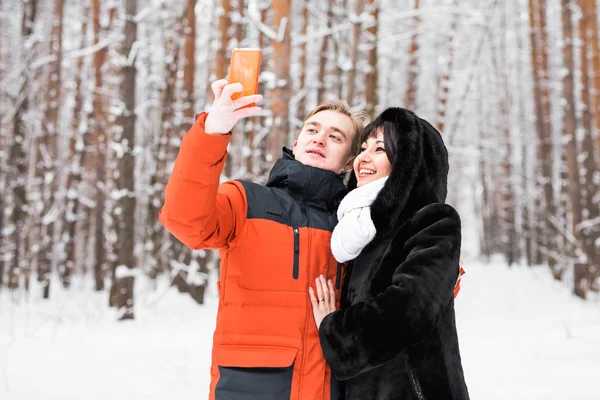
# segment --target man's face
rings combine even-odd
[[[352,167],[351,158],[351,148],[355,133],[352,119],[348,116],[338,112],[329,110],[325,110],[317,113],[305,121],[304,125],[297,139],[293,145],[293,152],[296,159],[306,165],[338,173],[348,170]]]

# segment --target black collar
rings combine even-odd
[[[310,166],[303,164],[295,159],[291,150],[284,147],[282,157],[276,161],[270,173],[266,186],[283,188],[285,190],[296,199],[306,204],[324,208],[330,211],[334,211],[347,192],[341,176],[333,172]]]

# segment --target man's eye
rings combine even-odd
[[[330,137],[337,141],[338,141],[340,140],[338,136],[334,135],[330,135]]]
[[[314,129],[310,128],[306,131],[310,133],[314,133],[317,131]]]

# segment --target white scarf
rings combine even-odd
[[[357,257],[365,246],[375,237],[376,230],[371,218],[370,207],[387,180],[387,176],[385,176],[351,191],[341,202],[337,212],[338,220],[339,221],[332,234],[331,241],[331,249],[334,256],[338,262],[345,262],[353,259]]]

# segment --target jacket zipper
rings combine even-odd
[[[340,289],[341,285],[341,277],[342,267],[342,263],[338,262],[337,264],[336,277],[336,289]]]
[[[418,399],[421,400],[425,400],[425,398],[422,391],[422,388],[411,366],[410,365],[408,366],[411,382],[412,384]]]
[[[294,250],[293,271],[293,279],[299,279],[299,228],[295,227],[293,228],[294,236]],[[308,219],[308,213],[306,209],[306,205],[301,201],[300,204],[301,208],[301,212],[306,215],[307,221],[307,226],[310,227],[310,223]]]
[[[293,228],[294,238],[294,248],[293,269],[293,279],[298,279],[299,275],[299,229],[296,227]]]

